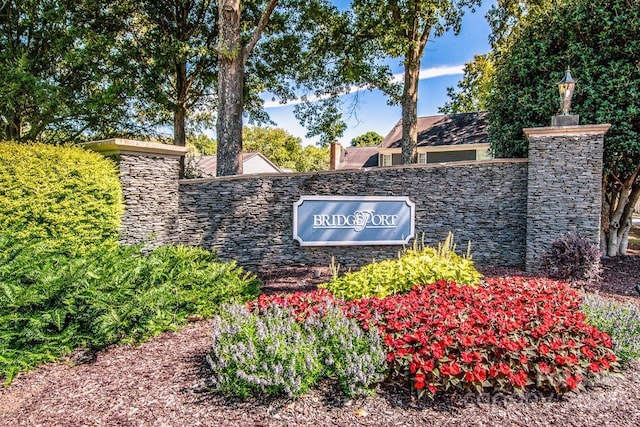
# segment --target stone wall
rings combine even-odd
[[[125,244],[135,244],[143,242],[148,246],[157,246],[174,240],[176,230],[178,226],[179,198],[178,194],[179,188],[178,181],[180,169],[179,162],[172,158],[156,156],[140,156],[123,154],[118,157],[120,168],[125,210],[122,220],[122,231],[119,238]]]
[[[376,259],[394,257],[401,248],[397,246],[302,247],[293,238],[293,205],[302,195],[407,196],[416,204],[416,236],[427,245],[437,245],[452,231],[461,253],[470,240],[473,259],[479,264],[510,266],[526,264],[527,270],[537,271],[539,258],[555,239],[568,232],[576,232],[598,243],[600,225],[603,137],[610,125],[524,129],[529,141],[530,160],[497,160],[477,162],[391,167],[352,171],[331,171],[301,174],[261,175],[178,181],[180,157],[186,153],[186,148],[125,140],[107,140],[86,144],[87,148],[114,156],[119,163],[126,211],[123,218],[122,241],[131,244],[145,243],[149,247],[170,243],[197,245],[216,250],[221,260],[234,260],[250,270],[296,265],[327,266],[334,260],[344,266],[359,266]]]
[[[122,139],[110,139],[84,144],[85,148],[91,149],[111,157],[118,163],[125,209],[122,219],[122,227],[119,238],[122,243],[134,245],[141,243],[148,247],[153,247],[175,241],[179,208],[178,190],[179,186],[180,158],[189,150],[181,147]]]
[[[540,267],[540,257],[550,246],[553,241],[567,233],[577,233],[599,245],[601,217],[603,152],[604,136],[610,125],[594,125],[592,126],[572,126],[525,129],[529,144],[528,198],[527,205],[526,271],[538,271]]]
[[[453,231],[460,252],[465,252],[469,240],[474,260],[480,263],[497,263],[503,265],[523,265],[525,256],[527,163],[521,159],[428,166],[380,168],[363,171],[325,172],[181,181],[178,242],[215,249],[222,260],[233,260],[250,269],[257,270],[274,266],[308,265],[328,266],[332,259],[344,266],[362,265],[376,259],[395,257],[401,246],[302,247],[293,239],[292,216],[294,203],[303,195],[342,195],[409,196],[416,204],[416,236],[423,236],[426,244],[435,245]]]

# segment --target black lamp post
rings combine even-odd
[[[571,106],[571,102],[575,87],[576,83],[572,77],[568,66],[566,73],[562,80],[558,84],[561,101],[562,115],[569,115],[570,108]]]
[[[568,67],[565,75],[561,81],[557,83],[559,91],[562,111],[561,115],[552,116],[552,126],[571,126],[579,124],[579,115],[574,115],[570,114],[571,102],[575,87],[576,81],[572,78],[569,67]]]

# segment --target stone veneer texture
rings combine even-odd
[[[599,244],[601,213],[603,150],[604,133],[597,135],[558,135],[552,136],[538,135],[529,137],[529,175],[527,211],[528,211],[526,249],[526,270],[534,272],[540,270],[540,258],[550,247],[552,242],[564,234],[574,232]]]
[[[333,259],[343,266],[359,266],[380,259],[396,256],[401,246],[300,247],[293,237],[293,205],[302,195],[343,195],[408,196],[416,203],[416,235],[428,245],[435,245],[446,237],[448,232],[453,232],[459,253],[464,253],[469,240],[474,261],[479,264],[488,263],[507,266],[524,264],[527,202],[527,162],[523,160],[495,160],[486,162],[444,165],[383,168],[359,171],[322,172],[301,174],[267,175],[218,179],[180,181],[178,234],[168,231],[174,242],[214,249],[222,260],[234,260],[248,269],[257,270],[279,266],[328,266]],[[138,230],[135,234],[139,235],[147,230]]]
[[[172,157],[124,154],[120,154],[116,159],[119,163],[125,210],[122,220],[121,242],[128,244],[137,244],[142,243],[146,246],[152,247],[175,241],[177,229],[177,216],[179,208],[178,185],[180,163],[178,157]]]

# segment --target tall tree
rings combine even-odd
[[[215,88],[217,73],[217,57],[213,52],[218,41],[217,6],[214,0],[187,0],[157,1],[145,0],[137,4],[134,22],[130,29],[132,37],[123,43],[119,54],[130,58],[132,62],[130,78],[138,83],[140,90],[137,94],[136,105],[140,119],[150,122],[155,126],[171,126],[173,130],[173,144],[182,146],[186,144],[188,128],[197,129],[200,124],[211,124],[215,106]]]
[[[125,33],[126,27],[124,23],[128,14],[126,2],[78,0],[7,0],[0,3],[0,99],[0,138],[7,139],[59,142],[108,134],[110,130],[128,124],[127,103],[130,87],[127,82],[110,77],[118,72],[119,64],[113,64],[108,55]]]
[[[573,99],[572,110],[584,123],[611,123],[611,127],[605,138],[602,220],[602,236],[603,252],[611,256],[626,253],[633,206],[640,197],[640,66],[640,40],[637,36],[640,25],[640,0],[566,0],[561,4],[531,13],[504,50],[497,56],[495,80],[490,102],[490,138],[493,150],[497,156],[524,157],[527,153],[527,142],[522,132],[523,127],[548,126],[550,117],[559,111],[556,83],[560,79],[569,64],[578,83]]]
[[[401,99],[402,113],[402,163],[408,164],[417,162],[417,107],[419,76],[421,61],[427,41],[431,38],[440,36],[452,29],[456,34],[460,31],[461,19],[467,6],[472,9],[480,4],[480,0],[408,0],[404,1],[392,0],[353,0],[353,9],[359,19],[360,29],[363,35],[370,37],[370,42],[376,45],[379,50],[392,58],[402,57],[404,66],[404,79]]]
[[[272,128],[253,126],[243,127],[243,139],[244,151],[251,152],[253,151],[261,153],[279,167],[298,171],[298,164],[299,160],[302,155],[302,142],[300,138],[295,137],[284,130],[279,128]]]
[[[218,112],[217,125],[218,151],[217,176],[236,175],[242,173],[242,116],[244,100],[245,68],[250,55],[261,37],[279,0],[269,0],[262,11],[260,18],[247,39],[243,40],[243,31],[241,17],[241,0],[219,0],[219,27],[218,60],[219,64],[218,83]]]

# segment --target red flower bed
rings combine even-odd
[[[527,279],[516,277],[488,279],[477,287],[458,286],[454,283],[441,281],[432,284],[416,286],[409,294],[391,296],[384,299],[368,298],[348,303],[346,307],[349,315],[357,318],[365,328],[377,327],[389,349],[387,359],[392,366],[393,374],[409,377],[419,394],[434,393],[452,388],[481,391],[520,391],[529,386],[564,392],[581,387],[583,381],[611,368],[616,361],[610,337],[585,323],[585,316],[578,311],[581,299],[577,292],[564,283],[542,279]]]
[[[409,378],[420,395],[455,389],[480,391],[521,391],[528,386],[563,392],[581,388],[583,380],[603,374],[617,364],[610,336],[585,323],[585,316],[579,310],[581,299],[578,293],[564,282],[515,277],[511,278],[490,278],[476,286],[459,286],[452,282],[441,281],[427,285],[416,285],[410,293],[380,299],[375,297],[347,302],[338,301],[326,288],[304,293],[263,295],[247,305],[254,310],[265,309],[273,304],[290,308],[298,320],[304,320],[309,314],[325,311],[329,305],[341,305],[348,316],[356,318],[365,329],[377,328],[388,349],[387,359],[393,376]]]
[[[248,308],[253,311],[263,310],[274,304],[283,307],[290,308],[298,321],[302,321],[307,318],[309,314],[316,313],[326,310],[328,306],[342,306],[342,301],[336,299],[328,289],[320,288],[311,292],[298,292],[287,294],[271,294],[273,295],[262,294],[255,300],[247,303]]]

